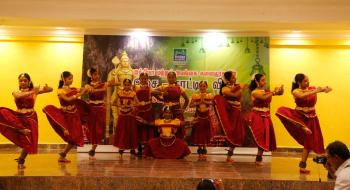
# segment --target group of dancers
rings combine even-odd
[[[103,142],[106,125],[106,111],[105,96],[107,88],[113,86],[122,86],[117,93],[117,97],[113,103],[118,106],[118,116],[115,133],[112,140],[113,145],[119,148],[119,153],[121,158],[125,150],[129,150],[132,157],[138,154],[147,157],[174,159],[182,158],[191,153],[184,139],[185,133],[185,126],[191,126],[190,143],[198,146],[198,160],[206,160],[207,154],[206,147],[214,136],[211,113],[213,106],[229,148],[226,161],[230,163],[234,162],[232,158],[234,148],[242,145],[247,134],[251,134],[258,148],[258,152],[255,160],[256,165],[262,165],[262,155],[264,151],[275,151],[276,143],[273,125],[270,116],[270,104],[273,96],[283,95],[283,85],[272,90],[266,89],[266,77],[262,74],[256,74],[249,85],[236,83],[237,77],[236,72],[228,71],[224,73],[222,85],[220,89],[220,95],[214,95],[208,92],[208,83],[202,80],[199,84],[199,92],[192,95],[191,102],[184,89],[178,85],[175,72],[168,72],[167,77],[167,83],[153,89],[148,84],[148,75],[142,72],[139,77],[140,85],[133,85],[131,80],[127,79],[120,82],[113,81],[101,82],[99,70],[91,67],[87,73],[89,79],[87,84],[81,88],[70,87],[73,81],[73,76],[69,71],[62,72],[57,92],[61,108],[51,105],[46,105],[43,109],[52,127],[56,132],[67,144],[63,151],[59,153],[59,162],[66,163],[71,161],[66,158],[68,152],[75,146],[84,146],[84,134],[92,145],[89,155],[89,159],[94,160],[96,147]],[[304,147],[300,164],[300,173],[310,173],[306,168],[307,157],[310,151],[320,154],[324,153],[323,137],[315,110],[316,94],[322,92],[329,93],[332,89],[328,87],[310,87],[308,77],[303,74],[296,74],[292,87],[292,92],[296,105],[295,109],[280,106],[276,114],[293,138]],[[37,117],[34,107],[35,100],[38,94],[51,92],[53,89],[47,85],[35,87],[28,73],[19,74],[19,91],[13,93],[17,109],[16,111],[0,106],[0,132],[12,142],[22,148],[21,154],[17,160],[19,169],[25,169],[24,165],[27,154],[37,154],[38,134],[38,126]],[[163,102],[161,117],[156,119],[152,107],[152,96]],[[193,120],[185,122],[184,111],[189,106],[196,109]],[[250,95],[247,105],[243,104],[242,95],[244,91],[248,91]],[[80,97],[84,94],[88,94],[88,99],[84,101]],[[180,101],[182,97],[184,104]]]

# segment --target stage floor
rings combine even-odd
[[[129,154],[125,154],[123,160],[119,160],[119,155],[115,153],[96,153],[96,161],[89,161],[87,153],[73,153],[68,155],[68,159],[73,161],[68,164],[60,164],[56,161],[58,157],[57,153],[48,153],[33,155],[29,155],[26,161],[27,168],[21,171],[17,170],[17,164],[14,160],[19,154],[5,152],[7,153],[0,153],[0,189],[28,189],[32,190],[49,189],[90,189],[88,190],[101,189],[113,190],[122,189],[145,189],[157,190],[170,189],[193,190],[197,183],[203,178],[220,178],[224,180],[225,190],[234,189],[252,189],[257,190],[264,189],[333,189],[334,182],[327,179],[327,173],[323,166],[313,163],[311,158],[308,163],[312,173],[308,175],[300,175],[298,169],[299,155],[275,156],[264,156],[264,165],[258,168],[254,163],[255,157],[248,155],[234,155],[235,163],[225,163],[225,155],[209,155],[207,161],[197,161],[197,154],[192,154],[185,159],[181,160],[135,159],[130,159]]]

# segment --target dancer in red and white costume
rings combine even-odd
[[[34,87],[30,77],[27,73],[24,73],[19,75],[18,79],[19,83],[19,90],[12,93],[18,110],[15,111],[8,108],[0,107],[0,133],[12,142],[18,146],[22,148],[21,154],[17,160],[18,164],[18,169],[23,169],[26,167],[24,165],[27,154],[37,154],[38,138],[38,123],[37,114],[34,108],[36,98],[39,94],[51,92],[52,88],[45,85],[42,87]]]
[[[321,130],[318,118],[315,111],[315,105],[317,101],[317,93],[325,92],[326,94],[332,90],[329,86],[323,87],[309,87],[309,79],[305,74],[300,73],[295,76],[294,81],[292,84],[292,92],[296,105],[295,109],[285,107],[281,107],[277,110],[276,114],[279,118],[289,133],[298,143],[304,147],[301,160],[299,164],[300,172],[307,174],[311,171],[306,169],[307,164],[306,163],[309,153],[311,150],[318,154],[323,154],[325,153],[322,133]]]
[[[53,105],[47,105],[43,110],[47,117],[51,125],[56,132],[64,141],[68,143],[63,151],[59,153],[59,157],[58,162],[67,163],[71,161],[66,158],[67,153],[75,146],[83,146],[83,133],[81,121],[81,113],[79,108],[81,104],[85,104],[86,103],[78,98],[85,92],[84,88],[77,89],[79,88],[70,87],[73,81],[73,75],[68,71],[64,71],[61,75],[58,88],[58,96],[60,103],[61,107],[59,108]]]

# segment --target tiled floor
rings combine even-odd
[[[305,189],[332,189],[333,183],[328,181],[326,177],[327,172],[322,165],[316,165],[310,158],[308,163],[311,170],[311,175],[300,175],[298,171],[299,157],[264,156],[264,165],[260,167],[255,166],[254,162],[255,156],[234,156],[235,164],[225,163],[225,155],[209,155],[207,161],[197,161],[197,155],[193,154],[182,160],[131,159],[126,153],[122,161],[116,153],[96,153],[96,161],[89,161],[86,153],[73,153],[67,156],[73,161],[68,164],[61,164],[57,163],[58,154],[52,153],[33,155],[29,155],[26,163],[27,169],[18,172],[16,163],[13,159],[17,157],[17,154],[7,152],[0,154],[0,190],[3,187],[15,189],[19,179],[24,180],[41,180],[46,178],[52,186],[46,184],[31,182],[31,188],[29,185],[18,189],[37,189],[42,187],[54,189],[59,189],[70,184],[71,189],[84,189],[84,187],[90,187],[87,189],[101,189],[101,184],[105,185],[103,189],[150,189],[154,190],[159,189],[193,189],[196,183],[202,178],[222,178],[227,189],[235,188],[238,189],[277,189],[281,188],[296,189],[300,187],[309,187]]]

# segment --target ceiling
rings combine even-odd
[[[65,28],[65,35],[102,34],[110,35],[127,33],[135,29],[144,29],[156,35],[197,35],[209,30],[216,30],[224,32],[230,35],[242,35],[247,36],[264,35],[276,38],[288,38],[292,32],[302,33],[302,38],[350,38],[350,0],[215,0],[138,0],[20,0],[0,0],[0,32],[9,35],[32,35],[36,36],[57,35],[57,29]]]

